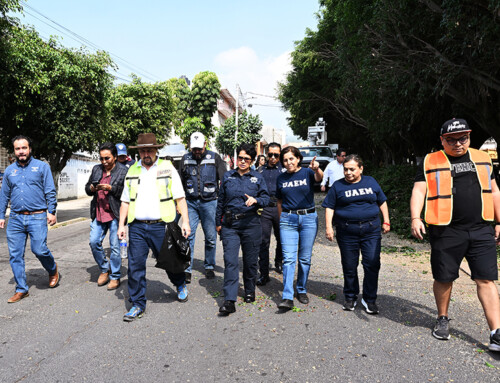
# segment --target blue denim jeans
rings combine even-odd
[[[128,283],[129,299],[132,304],[144,310],[146,307],[146,263],[149,249],[151,249],[155,258],[156,258],[160,251],[165,233],[165,223],[158,223],[150,224],[134,221],[129,226],[128,266]],[[177,287],[182,285],[185,281],[185,272],[177,273],[166,272],[171,282]]]
[[[359,255],[361,250],[362,258],[362,265],[364,270],[363,291],[363,297],[366,302],[375,302],[377,297],[378,283],[378,278],[380,267],[381,233],[380,219],[378,218],[360,223],[336,222],[336,238],[341,252],[341,256],[344,278],[344,296],[346,300],[356,300],[360,290],[357,269],[359,262]]]
[[[306,286],[311,263],[312,251],[313,245],[317,234],[318,222],[317,212],[305,215],[300,215],[282,212],[280,220],[280,235],[283,254],[283,299],[293,299],[294,294],[293,285],[296,263],[298,260],[298,272],[296,286],[298,293],[307,293]]]
[[[120,268],[121,270],[121,262],[119,240],[117,235],[118,225],[118,218],[113,220],[105,223],[100,222],[95,219],[92,222],[90,226],[91,229],[90,234],[90,246],[95,260],[100,269],[101,273],[104,273],[110,271],[110,279],[120,279],[121,275]],[[109,241],[111,250],[109,262],[107,258],[106,258],[102,244],[106,235],[109,229]]]
[[[8,222],[6,232],[11,266],[16,284],[16,292],[27,292],[29,288],[26,281],[25,264],[24,258],[27,236],[30,235],[30,242],[31,250],[39,260],[44,268],[50,275],[54,275],[56,270],[56,263],[50,251],[47,246],[47,212],[30,215],[24,215],[11,212]]]
[[[205,254],[204,265],[205,269],[214,269],[216,260],[216,245],[217,235],[215,221],[215,217],[217,204],[217,200],[209,201],[198,200],[187,200],[188,214],[190,223],[191,233],[188,238],[191,250],[191,262],[189,266],[185,271],[191,273],[194,257],[194,252],[196,232],[200,220],[205,238]]]

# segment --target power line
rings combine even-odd
[[[247,93],[263,97],[269,97],[267,98],[277,99],[275,100],[279,99],[278,97],[269,95],[262,94],[251,92],[245,92]]]
[[[43,23],[50,27],[80,43],[89,48],[93,48],[94,50],[98,50],[107,51],[100,47],[89,40],[65,27],[57,22],[46,16],[28,4],[24,1],[21,1],[23,6],[31,10],[50,22],[54,25],[52,25],[42,20],[26,10],[24,12]],[[108,51],[109,55],[119,60],[116,61],[121,61],[122,65],[123,66],[128,68],[142,76],[147,78],[153,81],[158,81],[159,77],[131,63],[117,55],[112,53],[113,52]],[[54,26],[55,25],[64,30],[62,31]]]

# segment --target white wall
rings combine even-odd
[[[84,188],[89,178],[94,165],[98,164],[98,162],[86,160],[76,159],[71,158],[68,162],[66,166],[61,173],[59,183],[58,200],[73,199],[79,198],[87,196]]]

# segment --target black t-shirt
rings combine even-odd
[[[453,209],[452,220],[450,224],[457,228],[466,230],[486,224],[481,215],[482,211],[481,189],[474,164],[470,159],[469,152],[460,157],[455,157],[447,155],[452,167],[453,185]],[[415,182],[425,181],[423,160],[421,165],[418,169],[415,178]],[[493,171],[490,178],[494,179]]]

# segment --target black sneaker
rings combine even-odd
[[[192,274],[187,272],[185,272],[185,282],[186,284],[190,284],[191,282]]]
[[[235,303],[236,302],[227,300],[228,301],[224,301],[223,305],[220,307],[219,312],[221,315],[226,316],[236,311],[235,307]]]
[[[379,311],[378,307],[375,302],[366,302],[363,298],[361,302],[364,307],[366,312],[371,315],[374,315],[379,313]]]
[[[344,302],[343,309],[344,310],[349,311],[353,311],[356,305],[357,305],[357,301],[353,300],[347,300]]]
[[[436,324],[433,331],[432,335],[436,338],[442,340],[449,340],[450,338],[449,325],[449,321],[450,321],[447,316],[439,316],[436,321]]]
[[[497,329],[495,333],[494,334],[490,336],[490,340],[489,349],[491,351],[500,351],[500,329]]]
[[[258,278],[256,282],[256,285],[261,286],[263,286],[270,282],[270,277],[268,276],[262,276]]]
[[[282,274],[282,263],[280,262],[276,262],[275,265],[275,270],[278,274]]]
[[[205,275],[207,279],[213,279],[215,278],[215,274],[213,270],[211,269],[207,269]]]

